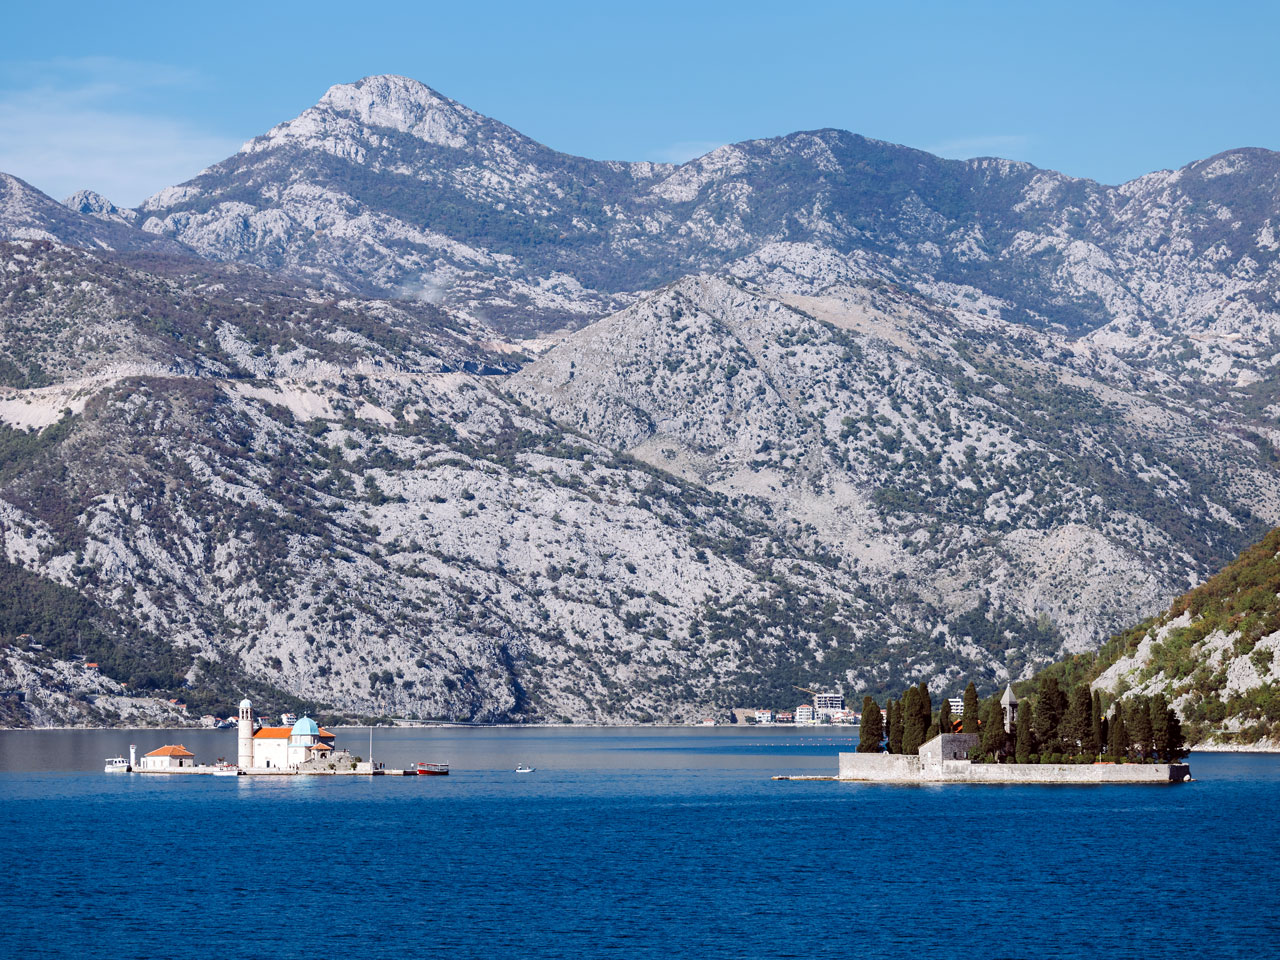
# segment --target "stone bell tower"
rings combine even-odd
[[[251,702],[246,698],[239,703],[238,732],[238,765],[241,770],[249,770],[253,765],[253,746],[254,724],[253,720]]]
[[[1006,733],[1011,734],[1016,733],[1017,712],[1018,706],[1017,699],[1012,690],[1011,685],[1007,685],[1006,690],[1001,700],[1005,729]]]

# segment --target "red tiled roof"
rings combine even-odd
[[[266,739],[277,739],[288,738],[291,733],[291,727],[264,727],[258,729],[253,735],[255,739],[261,738]]]
[[[267,727],[265,726],[258,729],[254,734],[254,738],[274,739],[285,738],[289,738],[292,731],[292,727]],[[336,739],[334,734],[322,728],[319,728],[319,738],[331,740]]]
[[[166,757],[191,757],[195,755],[186,749],[183,745],[167,745],[150,752],[144,756]]]

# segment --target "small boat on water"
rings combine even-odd
[[[239,776],[239,769],[236,765],[224,760],[219,760],[215,766],[214,776]]]
[[[131,768],[128,760],[124,757],[106,758],[104,772],[108,773],[131,772]]]
[[[449,765],[446,763],[433,763],[419,762],[413,767],[418,775],[436,776],[449,775]]]
[[[526,774],[534,772],[536,768],[528,766],[527,764],[521,763],[515,769],[515,773],[520,774]]]

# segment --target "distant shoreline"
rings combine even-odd
[[[1233,744],[1207,743],[1191,747],[1190,751],[1194,753],[1280,753],[1280,744],[1272,741],[1261,741],[1253,744]]]
[[[857,725],[806,725],[775,724],[755,725],[720,723],[711,728],[699,723],[680,724],[675,723],[482,723],[447,721],[431,722],[426,721],[372,727],[376,731],[427,729],[493,729],[538,730],[564,729],[573,730],[598,729],[717,729],[785,731],[855,732]],[[235,733],[231,731],[205,727],[107,727],[50,726],[46,727],[0,727],[0,732],[113,732],[119,733],[182,732]],[[1261,741],[1256,743],[1244,744],[1210,742],[1189,747],[1189,753],[1233,753],[1280,754],[1280,743],[1273,741]],[[368,730],[370,725],[350,724],[329,725],[333,730]]]
[[[808,730],[857,732],[857,725],[812,725],[770,724],[758,725],[722,723],[709,727],[700,723],[541,723],[490,723],[447,721],[424,721],[387,725],[373,725],[375,730],[444,729],[636,729],[743,729],[781,731]],[[120,726],[104,727],[70,726],[10,727],[0,726],[0,732],[17,731],[147,732],[154,731],[235,732],[231,730],[199,726]],[[327,728],[337,730],[368,730],[369,724],[328,724]]]

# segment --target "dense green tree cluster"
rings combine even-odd
[[[1056,676],[1043,676],[1033,689],[1026,689],[1016,708],[1014,730],[1006,731],[1001,689],[981,700],[973,683],[966,685],[961,730],[981,736],[977,755],[988,760],[1015,760],[1019,762],[1090,762],[1094,760],[1172,762],[1184,758],[1187,752],[1180,720],[1163,695],[1126,697],[1105,711],[1101,693],[1091,691],[1088,682],[1063,688]],[[888,702],[888,750],[892,753],[916,754],[924,741],[952,729],[950,705],[945,701],[930,723],[930,695],[924,685],[909,687],[899,700]],[[878,744],[883,732],[877,727],[875,734]]]
[[[1034,696],[1023,700],[1019,707],[1016,752],[1019,762],[1027,762],[1023,757],[1094,758],[1100,756],[1112,760],[1176,761],[1187,755],[1180,720],[1163,695],[1126,697],[1112,705],[1110,712],[1104,714],[1101,694],[1090,690],[1088,684],[1078,684],[1064,692],[1055,676],[1041,676]]]

